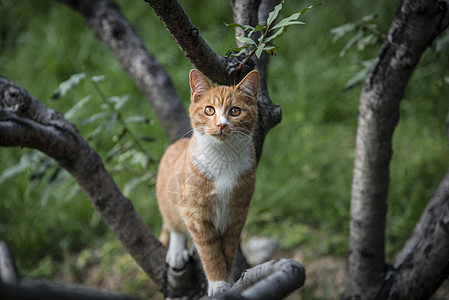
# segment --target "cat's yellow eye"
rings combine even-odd
[[[240,115],[241,111],[241,109],[237,107],[233,107],[229,112],[230,115],[235,117]]]
[[[215,114],[215,109],[211,106],[207,106],[204,110],[204,111],[206,115],[211,116]]]

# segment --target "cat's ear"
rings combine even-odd
[[[189,76],[191,92],[191,101],[194,102],[198,101],[199,97],[205,92],[209,90],[213,87],[212,85],[199,70],[193,69],[190,72]]]
[[[249,72],[241,82],[237,85],[236,90],[245,95],[250,99],[255,102],[257,98],[257,93],[259,82],[259,72],[256,70],[252,70],[254,71]]]

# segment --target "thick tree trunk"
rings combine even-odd
[[[195,253],[192,262],[183,270],[173,270],[165,266],[165,249],[154,236],[134,209],[130,201],[123,196],[111,177],[106,171],[99,157],[79,134],[76,128],[55,111],[47,108],[21,88],[0,76],[0,146],[18,146],[38,149],[56,160],[72,174],[86,194],[91,203],[118,237],[124,246],[142,268],[155,282],[166,297],[195,299],[203,297],[207,286],[200,262]],[[184,135],[190,127],[185,111],[166,73],[145,48],[129,24],[112,1],[106,0],[81,1],[67,0],[59,0],[79,12],[96,35],[107,44],[120,63],[147,97],[169,138],[174,141]],[[164,22],[184,52],[199,69],[208,68],[203,73],[222,84],[235,82],[236,78],[241,78],[251,69],[251,65],[238,69],[239,60],[219,57],[204,42],[192,25],[184,27],[190,21],[176,1],[169,1],[162,5],[158,2],[153,3],[157,15],[171,22]],[[248,295],[254,294],[262,288],[273,291],[274,295],[283,295],[301,286],[304,281],[304,270],[299,263],[290,260],[274,262],[258,269],[246,271],[251,283],[244,279],[235,290],[240,292],[249,289]],[[260,158],[263,142],[268,130],[280,122],[281,116],[280,108],[272,104],[269,98],[265,79],[267,59],[255,62],[262,80],[258,98],[259,110],[259,122],[254,141]],[[263,1],[262,5],[254,5],[252,15],[264,20],[274,5],[274,1]],[[242,267],[248,266],[240,251],[235,265],[240,275]],[[189,39],[179,38],[187,27],[193,34]],[[202,65],[203,57],[212,57],[208,62],[216,67],[209,67]],[[190,38],[201,44],[198,49]],[[233,12],[238,15],[238,9]],[[275,287],[280,283],[282,287]]]
[[[402,0],[399,5],[395,18],[389,30],[387,38],[370,74],[365,82],[360,99],[352,191],[350,235],[349,282],[348,288],[344,296],[345,299],[387,299],[394,276],[390,268],[385,266],[384,250],[385,230],[385,218],[387,210],[387,202],[389,179],[389,166],[392,153],[392,135],[399,119],[399,105],[407,83],[423,52],[440,32],[446,28],[448,23],[447,4],[439,1],[415,0]],[[416,284],[412,289],[420,288]]]

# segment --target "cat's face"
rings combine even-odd
[[[239,134],[250,135],[255,128],[257,117],[257,101],[258,71],[251,71],[238,85],[230,87],[224,86],[214,86],[208,82],[206,78],[197,70],[192,70],[190,74],[191,98],[191,104],[189,110],[192,127],[200,134],[206,134],[212,136],[221,141],[225,141],[228,137]]]

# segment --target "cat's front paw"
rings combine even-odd
[[[176,249],[170,248],[167,252],[166,258],[166,262],[171,268],[176,269],[182,269],[188,261],[189,259],[189,254],[187,250],[185,249]]]
[[[223,281],[208,281],[208,296],[211,297],[215,295],[221,294],[226,292],[231,288],[231,284],[227,282]]]

